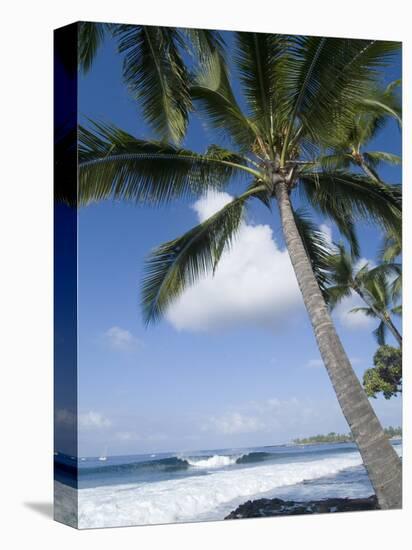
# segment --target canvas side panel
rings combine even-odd
[[[54,519],[77,528],[78,523],[77,430],[77,86],[77,23],[54,31]]]

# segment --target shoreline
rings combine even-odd
[[[350,443],[355,443],[354,440],[344,440],[340,441],[320,441],[316,442],[300,443],[293,443],[289,445],[298,446],[300,446],[307,447],[305,446],[323,445],[339,444]],[[402,436],[393,436],[388,438],[390,442],[391,441],[402,441]]]

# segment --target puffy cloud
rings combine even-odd
[[[358,307],[366,307],[366,305],[358,295],[353,291],[350,296],[344,299],[335,309],[334,315],[344,327],[353,330],[363,329],[372,330],[376,325],[377,321],[361,312],[352,313],[351,310]]]
[[[203,222],[230,202],[233,198],[230,194],[223,192],[216,192],[210,191],[194,203],[192,207],[198,215],[199,222]]]
[[[140,346],[141,342],[138,338],[134,337],[130,331],[121,328],[117,326],[113,326],[107,330],[104,334],[104,339],[107,343],[111,349],[121,351],[130,351]]]
[[[315,400],[307,398],[303,399],[292,397],[285,399],[275,397],[265,400],[248,402],[206,419],[201,427],[202,431],[219,436],[233,436],[239,439],[244,434],[243,442],[249,442],[270,440],[287,441],[301,435],[309,435],[316,433],[345,429],[345,421],[336,399]]]
[[[274,238],[272,229],[267,225],[251,225],[245,222],[241,227],[237,237],[231,249],[224,252],[214,275],[210,274],[186,290],[170,307],[166,315],[169,322],[178,330],[203,331],[249,323],[270,326],[275,326],[288,320],[303,307],[303,303],[287,250],[281,250]],[[226,193],[210,192],[193,205],[200,221],[204,220],[230,201],[232,197]]]
[[[215,431],[220,434],[225,434],[227,435],[232,434],[249,433],[262,430],[265,426],[258,418],[251,416],[247,416],[237,412],[231,412],[223,415],[211,417],[203,426],[203,430],[208,431]]]
[[[79,428],[83,430],[96,429],[103,429],[111,427],[112,423],[109,419],[102,414],[98,412],[94,411],[89,411],[85,413],[79,414],[78,418],[78,422]]]

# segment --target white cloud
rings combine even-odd
[[[337,400],[328,398],[324,400],[292,397],[285,399],[272,398],[261,401],[249,402],[232,409],[206,419],[201,426],[201,430],[210,434],[225,436],[232,435],[241,438],[243,434],[247,434],[248,441],[256,441],[256,437],[261,441],[287,441],[302,435],[347,429],[344,418],[340,410]]]
[[[320,224],[319,228],[324,234],[327,241],[329,245],[332,245],[333,244],[333,240],[332,227],[329,225],[325,223],[321,224]]]
[[[318,358],[320,359],[312,359],[308,360],[306,364],[304,366],[307,368],[324,368],[324,364],[322,359]],[[349,360],[352,366],[362,363],[361,359],[357,357],[349,357]]]
[[[103,336],[110,348],[115,350],[122,351],[130,351],[140,346],[141,342],[138,338],[134,337],[130,331],[121,328],[117,326],[113,326],[106,331]]]
[[[142,438],[139,435],[134,432],[126,431],[120,431],[122,432],[118,432],[114,435],[117,440],[125,442],[130,441],[138,441]]]
[[[265,425],[257,418],[252,416],[247,416],[237,412],[233,412],[218,416],[211,417],[204,425],[202,430],[209,431],[215,431],[220,434],[226,434],[226,435],[255,432],[264,429]]]
[[[366,307],[366,305],[358,295],[353,291],[350,296],[346,298],[335,308],[334,315],[344,327],[353,330],[363,329],[372,330],[376,325],[376,320],[370,317],[367,317],[364,313],[360,312],[352,313],[351,310],[358,307]]]
[[[306,364],[305,366],[308,368],[319,368],[324,366],[324,364],[322,360],[320,359],[310,359]]]
[[[230,194],[223,192],[215,192],[209,191],[208,193],[195,202],[192,207],[197,214],[200,222],[204,221],[210,217],[219,210],[229,203],[233,198]]]
[[[231,249],[224,252],[214,275],[202,279],[183,293],[170,307],[166,315],[167,320],[178,330],[204,331],[246,323],[251,323],[270,326],[282,324],[304,306],[287,250],[281,250],[273,237],[272,229],[267,225],[250,225],[244,222]],[[208,217],[231,200],[231,196],[226,193],[211,192],[196,202],[193,207],[201,221]]]
[[[78,422],[79,428],[84,430],[93,429],[103,429],[111,427],[112,424],[110,420],[100,413],[95,411],[89,411],[86,413],[79,414],[78,418]]]

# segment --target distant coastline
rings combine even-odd
[[[319,444],[342,443],[353,442],[352,434],[342,434],[331,432],[327,434],[320,434],[304,438],[297,438],[292,441],[293,444],[298,445],[312,445]],[[402,428],[400,427],[395,428],[390,426],[384,429],[385,434],[387,435],[389,439],[394,440],[402,439]]]

